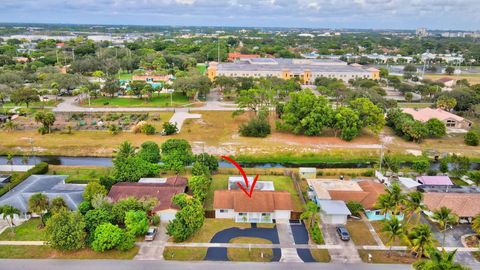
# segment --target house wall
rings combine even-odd
[[[215,218],[222,219],[231,219],[235,218],[236,213],[235,212],[233,209],[221,209],[223,210],[227,210],[228,212],[221,213],[220,209],[215,209]]]
[[[290,219],[291,213],[291,211],[287,210],[275,210],[274,212],[274,216],[273,218],[277,220],[284,219]]]
[[[327,224],[346,224],[347,220],[347,215],[332,215],[326,214],[323,212],[320,213],[323,222]]]
[[[161,218],[159,219],[163,222],[167,222],[173,220],[175,217],[175,213],[176,215],[177,211],[172,209],[167,209],[169,210],[159,211],[155,213]]]

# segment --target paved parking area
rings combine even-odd
[[[270,240],[274,244],[278,244],[280,243],[278,235],[277,227],[271,228],[253,228],[242,229],[238,228],[230,228],[219,232],[211,239],[210,243],[229,243],[231,239],[239,237],[249,237],[262,238]],[[207,251],[205,258],[205,260],[214,261],[228,261],[227,248],[215,247],[210,247]],[[279,261],[281,257],[281,250],[278,248],[273,248],[273,256],[272,261]]]

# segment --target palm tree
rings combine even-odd
[[[376,204],[375,203],[375,208],[380,210],[380,211],[384,214],[385,220],[389,211],[390,212],[392,210],[393,206],[389,196],[387,195],[389,194],[381,194],[378,198]]]
[[[307,222],[307,224],[309,228],[313,228],[311,227],[319,220],[318,211],[318,206],[314,202],[310,201],[306,204],[306,210],[301,214],[300,219],[308,221]]]
[[[11,120],[7,121],[4,125],[4,128],[9,131],[11,131],[15,130],[17,126],[16,123]]]
[[[474,218],[472,222],[472,229],[478,234],[480,234],[480,214],[477,214]]]
[[[20,210],[19,210],[16,208],[9,205],[5,205],[0,207],[0,212],[3,216],[3,219],[6,220],[13,234],[15,233],[13,219],[15,215],[20,215]]]
[[[28,205],[29,210],[31,213],[35,213],[39,215],[41,220],[41,225],[44,226],[44,215],[47,210],[48,210],[49,206],[49,200],[47,196],[41,193],[38,193],[34,194],[29,198]]]
[[[421,215],[421,212],[426,209],[426,208],[423,203],[423,193],[422,193],[418,191],[414,191],[407,194],[408,199],[406,201],[405,199],[406,210],[409,214],[409,218],[405,224],[408,224],[413,216],[413,214],[417,214],[417,223],[419,223]]]
[[[453,225],[457,223],[458,222],[458,218],[454,213],[453,215],[452,210],[446,207],[441,207],[441,208],[434,211],[432,217],[432,218],[438,222],[441,229],[443,235],[442,240],[442,247],[444,246],[446,230],[448,225]]]
[[[398,214],[400,211],[403,203],[406,199],[406,195],[402,193],[402,192],[401,188],[399,184],[395,182],[390,187],[386,189],[386,193],[389,198],[390,201],[393,208],[391,209],[394,215]]]
[[[456,250],[451,252],[447,252],[443,249],[440,251],[434,248],[428,249],[429,259],[427,260],[419,260],[412,265],[415,270],[466,270],[471,269],[464,266],[454,261]]]
[[[423,256],[427,249],[433,246],[433,238],[430,227],[426,224],[419,224],[412,229],[407,235],[406,239],[411,251],[416,253],[416,258],[420,258]]]
[[[390,220],[385,220],[382,230],[387,236],[388,237],[387,244],[390,248],[389,251],[388,256],[390,256],[393,242],[397,239],[400,239],[404,234],[403,228],[401,223],[396,216],[392,216]]]

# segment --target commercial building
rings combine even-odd
[[[323,77],[339,79],[347,82],[352,79],[356,79],[360,78],[376,80],[380,78],[378,69],[372,68],[365,68],[361,66],[352,66],[343,61],[330,59],[295,59],[273,58],[250,58],[230,63],[221,63],[211,62],[208,68],[207,73],[208,77],[213,81],[217,76],[238,77],[252,77],[257,78],[274,77],[286,79],[298,78],[304,84],[312,84],[316,78]]]

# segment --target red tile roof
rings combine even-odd
[[[108,197],[115,201],[130,197],[134,197],[138,199],[155,198],[158,200],[158,204],[154,207],[154,211],[160,211],[168,209],[178,209],[177,206],[172,204],[172,197],[178,194],[184,193],[186,188],[186,178],[180,177],[172,177],[167,179],[167,183],[130,183],[124,182],[115,184],[111,189],[108,195]]]
[[[478,202],[480,199],[480,193],[440,193],[428,192],[424,194],[424,203],[430,211],[436,210],[444,206],[452,210],[452,212],[460,217],[473,217],[480,213],[480,205]]]
[[[378,197],[385,192],[385,187],[383,184],[368,180],[364,181],[361,181],[357,183],[361,187],[363,191],[352,191],[346,190],[342,191],[336,190],[330,190],[328,191],[332,200],[341,200],[346,202],[353,201],[361,203],[365,209],[372,209],[377,201]]]
[[[237,212],[272,212],[276,210],[293,210],[292,202],[290,193],[285,191],[254,191],[251,198],[244,194],[243,191],[231,190],[217,190],[214,194],[214,201],[213,205],[214,209],[233,209]]]

